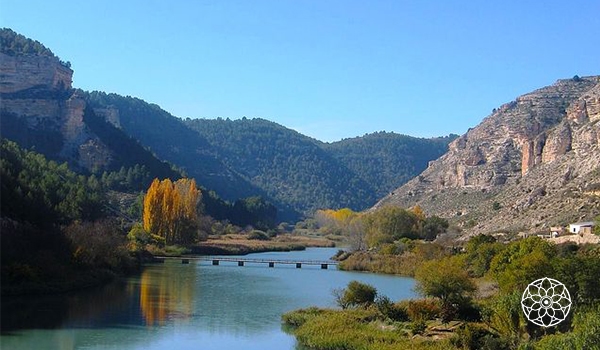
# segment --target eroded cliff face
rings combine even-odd
[[[110,151],[89,129],[83,121],[86,103],[72,88],[72,70],[64,66],[56,57],[38,56],[11,56],[0,52],[0,112],[4,126],[3,135],[20,140],[25,147],[34,147],[39,151],[52,158],[68,159],[75,167],[90,170],[104,168],[111,160]]]
[[[73,71],[69,68],[61,64],[59,60],[54,57],[38,56],[11,56],[0,52],[0,93],[12,93],[34,88],[38,88],[50,90],[68,90],[72,88],[72,77]]]
[[[522,229],[541,229],[550,223],[564,223],[557,221],[587,218],[600,209],[600,199],[596,196],[579,195],[581,187],[600,185],[600,79],[594,76],[575,79],[559,80],[553,85],[536,90],[500,107],[478,125],[450,144],[449,151],[439,159],[430,163],[429,167],[419,176],[381,200],[374,208],[389,204],[407,207],[418,204],[431,213],[454,219],[460,225],[467,226],[467,232],[493,232],[511,227]],[[546,200],[558,201],[557,209],[537,207],[536,202]],[[501,209],[490,210],[494,201],[501,205]],[[577,191],[566,194],[563,190],[572,186]],[[504,193],[512,193],[507,198]],[[572,203],[564,206],[564,201]]]

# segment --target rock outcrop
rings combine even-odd
[[[407,207],[418,204],[430,213],[447,217],[470,233],[543,230],[553,224],[564,224],[570,220],[589,219],[600,212],[600,197],[587,194],[582,190],[585,186],[600,184],[600,83],[600,76],[587,77],[561,80],[550,86],[542,88],[522,96],[496,109],[477,126],[451,143],[447,153],[434,162],[419,176],[381,200],[374,208],[386,205],[398,205]]]
[[[24,147],[34,147],[47,156],[57,159],[66,159],[76,168],[88,170],[105,168],[111,161],[111,152],[101,140],[89,130],[84,121],[84,113],[87,103],[72,88],[72,70],[64,65],[57,57],[37,55],[8,55],[0,52],[0,112],[3,124],[3,135],[20,141]],[[107,114],[113,123],[118,123],[118,117]]]
[[[34,88],[49,90],[68,90],[72,88],[72,77],[73,71],[61,63],[59,59],[55,57],[31,55],[26,55],[11,56],[0,52],[0,93],[12,93],[29,89]]]

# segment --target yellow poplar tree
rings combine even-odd
[[[162,181],[155,179],[148,190],[144,200],[144,213],[143,217],[144,229],[150,233],[164,238],[167,244],[173,244],[180,243],[184,244],[191,243],[194,239],[198,224],[198,206],[201,200],[201,194],[196,185],[195,180],[191,179],[181,179],[173,183],[169,178]]]
[[[158,179],[154,179],[147,192],[144,198],[143,215],[143,224],[144,230],[148,232],[153,234],[157,234],[160,230],[159,225],[159,218],[163,215],[159,211],[162,209],[160,204],[162,201],[159,194],[160,182]]]

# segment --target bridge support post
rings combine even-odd
[[[321,269],[328,269],[328,264],[321,264]]]
[[[238,261],[238,266],[244,266],[244,261]]]
[[[219,265],[219,260],[212,260],[212,265]]]
[[[274,266],[274,262],[270,262],[268,263],[270,268],[273,268]]]
[[[182,259],[181,262],[183,264],[189,264],[189,259]]]
[[[296,268],[300,269],[302,264],[300,263],[296,263]]]

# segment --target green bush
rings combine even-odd
[[[132,251],[139,251],[144,249],[147,244],[151,243],[152,239],[151,235],[143,229],[143,227],[140,223],[136,223],[129,232],[127,236],[129,243],[129,249]]]
[[[483,318],[488,327],[507,341],[511,346],[516,347],[519,343],[525,331],[524,326],[526,322],[521,308],[521,293],[517,291],[510,294],[502,294],[496,297],[482,309]]]
[[[564,349],[581,350],[596,350],[600,349],[600,304],[589,307],[582,308],[576,311],[573,321],[573,329],[571,332],[544,336],[540,341],[536,343],[534,348],[537,350]]]
[[[349,307],[364,307],[374,303],[377,291],[373,286],[356,281],[351,281],[348,285],[346,289],[340,290],[334,290],[333,293],[337,303],[341,308],[345,309]]]
[[[248,239],[253,240],[261,240],[263,241],[270,240],[270,238],[268,234],[263,231],[257,230],[252,230],[248,235]]]
[[[393,243],[384,243],[386,244],[382,244],[380,249],[380,253],[386,255],[393,255],[397,254],[397,252],[396,245]]]
[[[286,325],[294,327],[300,327],[309,320],[320,314],[321,314],[325,311],[316,307],[309,307],[311,308],[297,310],[286,313],[282,315],[282,320]]]
[[[378,296],[375,301],[375,305],[382,316],[393,321],[406,321],[409,319],[406,309],[395,304],[386,296]]]

